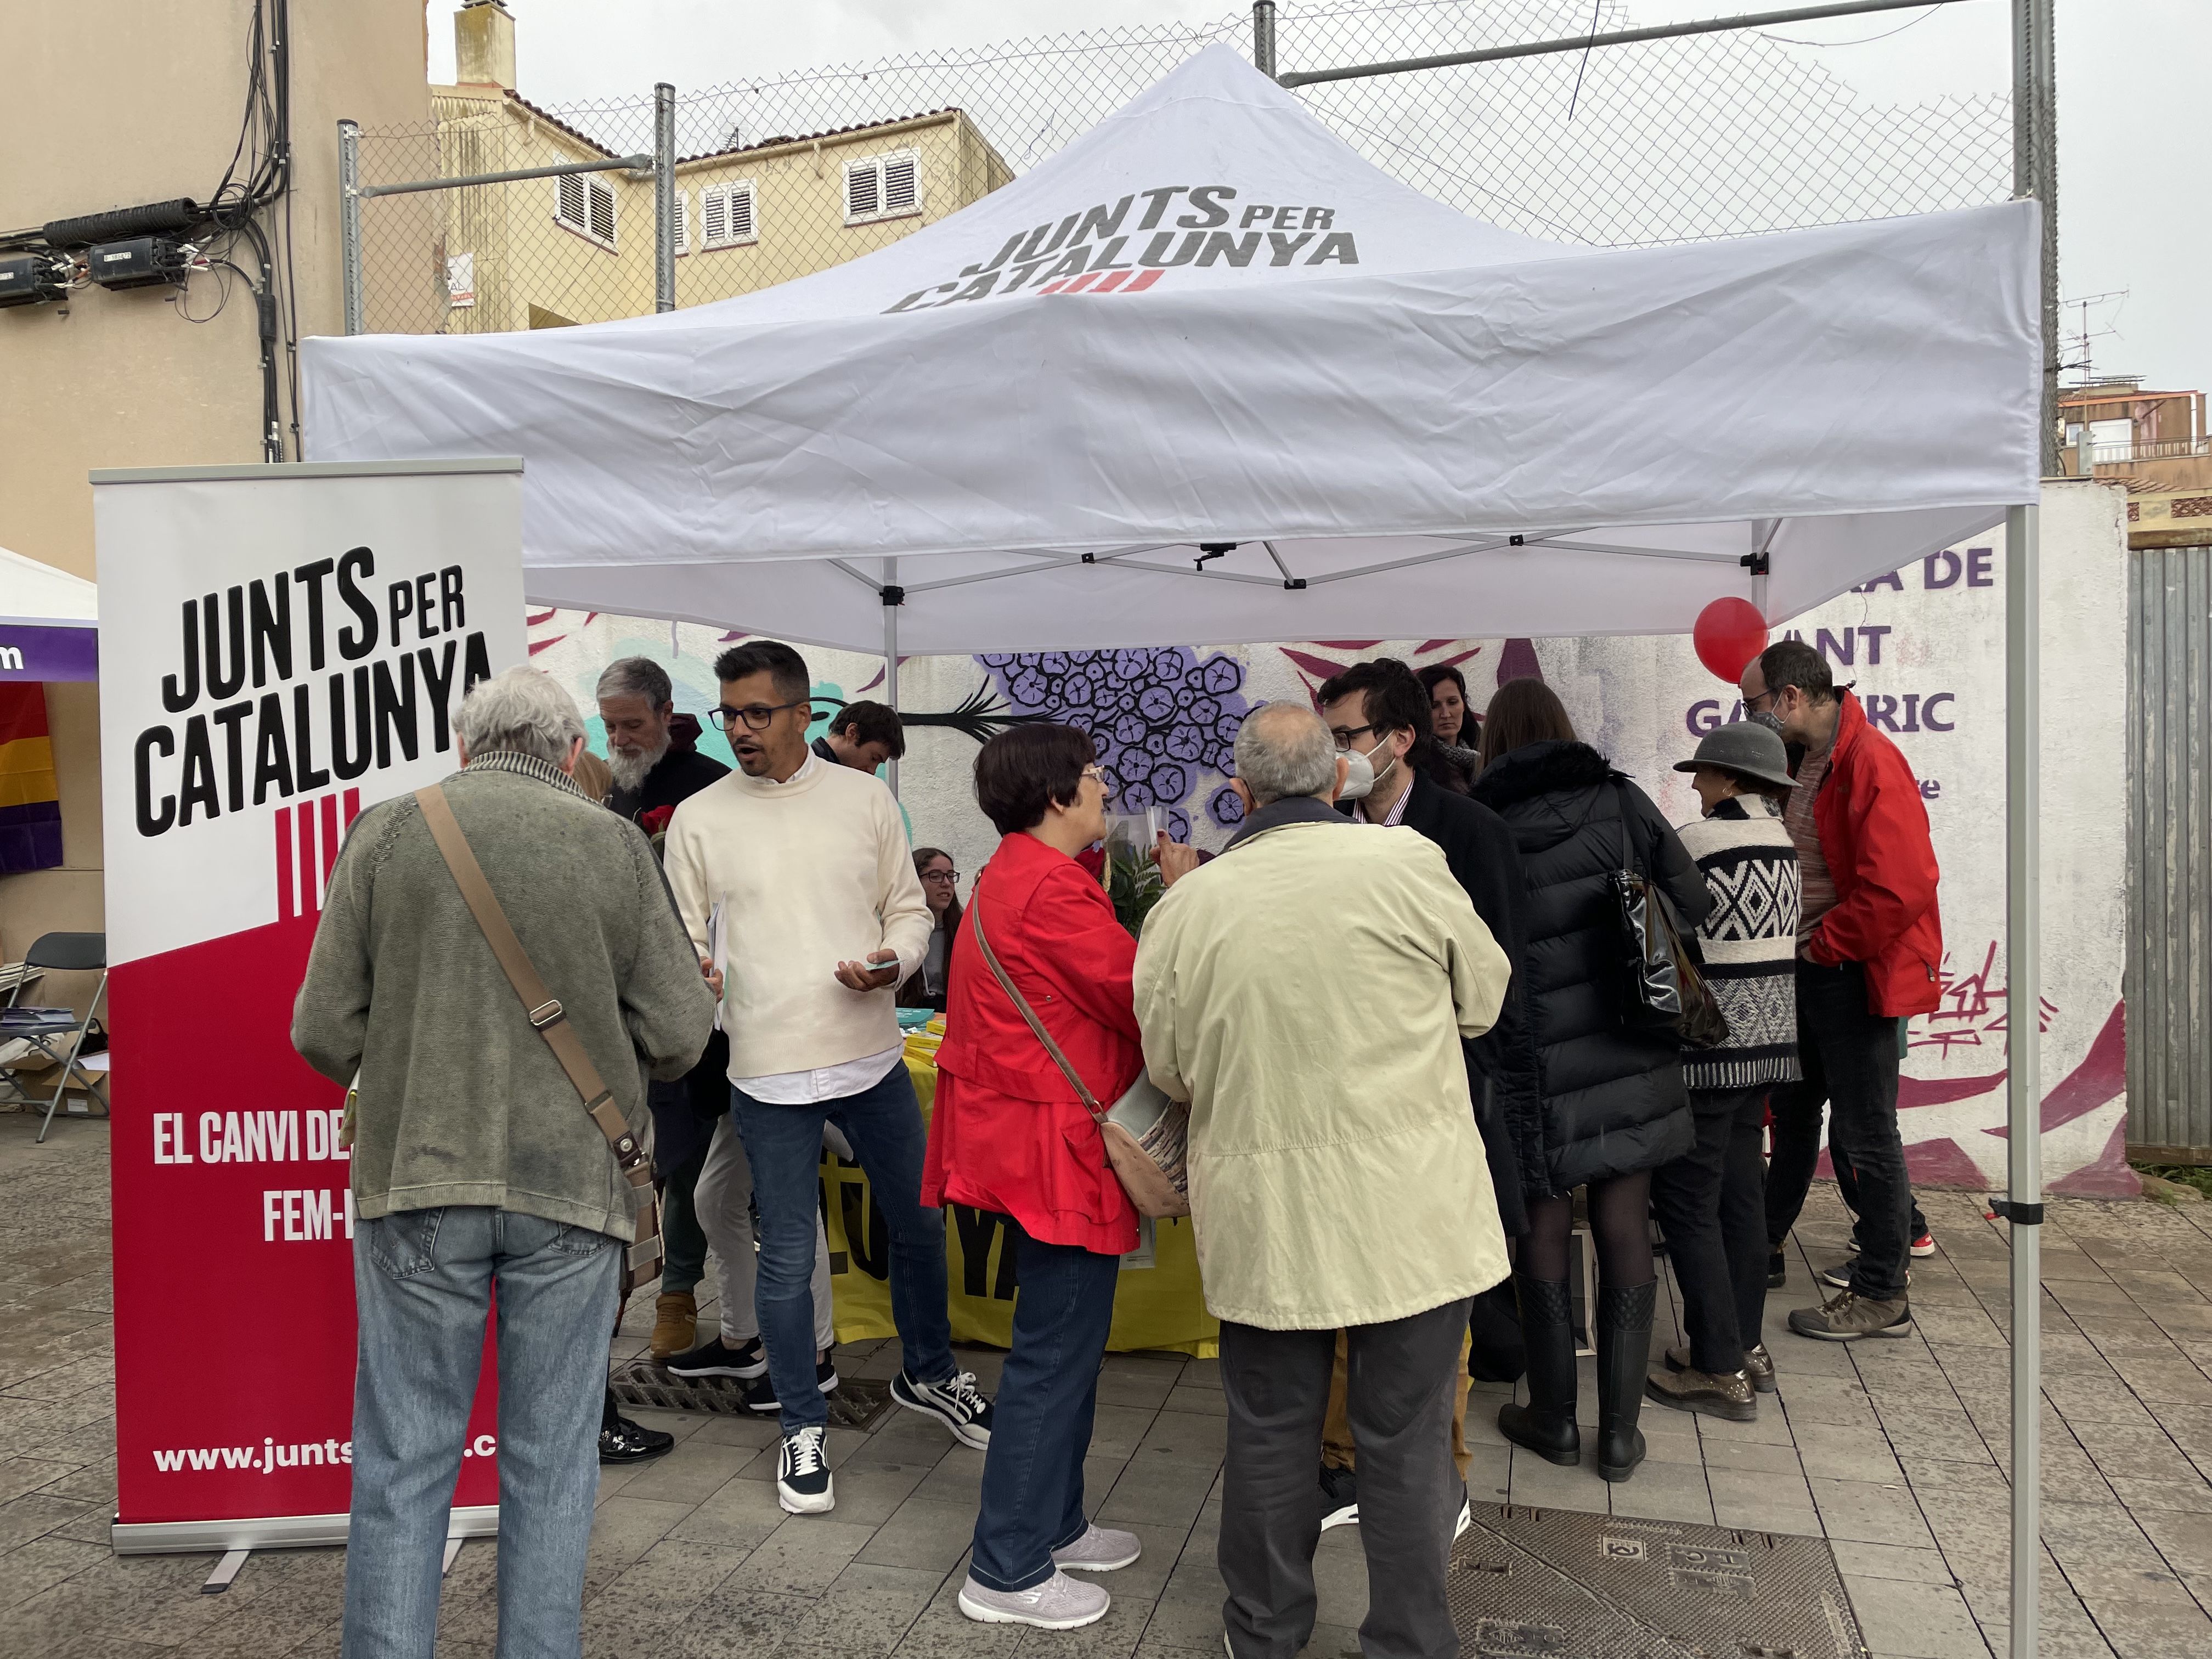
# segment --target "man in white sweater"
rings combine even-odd
[[[950,1344],[942,1213],[919,1202],[926,1136],[894,1010],[895,988],[921,964],[933,925],[896,801],[875,777],[823,762],[808,746],[810,674],[791,647],[759,640],[726,651],[715,663],[722,701],[715,714],[741,769],[681,803],[665,837],[665,869],[695,945],[708,955],[711,915],[719,906],[728,949],[723,1024],[729,1038],[734,1122],[750,1165],[762,1221],[756,1303],[784,1436],[778,1468],[778,1500],[788,1513],[823,1513],[835,1506],[824,1445],[828,1407],[817,1388],[810,1276],[814,1252],[818,1167],[824,1121],[836,1123],[853,1148],[890,1231],[890,1286],[905,1364],[890,1391],[897,1404],[942,1420],[964,1444],[988,1447],[992,1413],[969,1374],[956,1371]]]

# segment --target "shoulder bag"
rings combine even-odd
[[[1685,1048],[1706,1049],[1726,1044],[1729,1036],[1727,1020],[1706,984],[1693,948],[1685,939],[1670,900],[1661,887],[1641,872],[1632,851],[1626,785],[1614,784],[1622,843],[1622,866],[1607,877],[1620,926],[1626,991],[1623,1000],[1626,1024],[1672,1037]]]
[[[649,1155],[633,1133],[578,1036],[566,1021],[565,1011],[539,976],[494,895],[441,787],[434,785],[416,793],[415,799],[457,885],[533,1027],[544,1040],[613,1152],[624,1177],[640,1195],[634,1243],[629,1247],[622,1289],[625,1297],[660,1275],[662,1250]]]
[[[1066,1078],[1098,1127],[1110,1166],[1134,1207],[1146,1218],[1164,1218],[1188,1216],[1191,1212],[1187,1190],[1188,1104],[1170,1100],[1142,1073],[1110,1108],[1102,1107],[1006,973],[990,945],[982,924],[981,902],[972,900],[968,915],[981,953],[997,981]]]

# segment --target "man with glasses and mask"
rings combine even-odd
[[[911,860],[899,807],[882,782],[854,769],[824,763],[808,746],[810,673],[798,653],[782,643],[759,640],[726,651],[716,662],[721,722],[740,769],[679,805],[666,836],[665,870],[694,941],[706,955],[715,909],[728,944],[723,1023],[729,1042],[733,1120],[750,1167],[762,1222],[756,1301],[783,1435],[777,1474],[778,1500],[786,1512],[812,1515],[834,1508],[809,1280],[815,1255],[817,1174],[824,1124],[834,1124],[851,1146],[889,1228],[890,1297],[905,1362],[890,1390],[896,1403],[942,1421],[963,1444],[988,1446],[992,1411],[969,1374],[957,1371],[951,1350],[942,1213],[919,1202],[926,1136],[896,1017],[893,988],[922,963],[933,918]]]
[[[1799,755],[1784,818],[1798,855],[1802,890],[1796,985],[1802,1082],[1778,1085],[1772,1092],[1773,1149],[1766,1190],[1768,1239],[1777,1255],[1801,1209],[1818,1154],[1823,1105],[1830,1106],[1829,1139],[1840,1188],[1856,1213],[1854,1258],[1821,1275],[1838,1291],[1820,1306],[1792,1311],[1789,1323],[1797,1334],[1832,1340],[1911,1335],[1908,1258],[1934,1251],[1912,1200],[1896,1112],[1905,1019],[1939,1006],[1942,943],[1936,893],[1939,873],[1919,787],[1897,745],[1872,726],[1850,689],[1835,687],[1826,660],[1799,640],[1772,644],[1744,670],[1740,683],[1747,716],[1769,720]]]
[[[1520,1173],[1525,1161],[1541,1168],[1541,1104],[1537,1059],[1522,988],[1523,878],[1513,834],[1498,814],[1443,783],[1448,763],[1431,733],[1429,691],[1404,662],[1387,658],[1355,665],[1322,684],[1316,700],[1348,775],[1336,805],[1356,822],[1412,830],[1443,850],[1449,870],[1510,963],[1514,975],[1494,1027],[1463,1045],[1469,1085],[1504,1233],[1510,1238],[1528,1231]],[[1354,1449],[1346,1413],[1346,1345],[1340,1335],[1324,1437],[1322,1479],[1324,1528],[1358,1521]],[[1477,1298],[1475,1328],[1481,1334],[1476,1367],[1487,1378],[1512,1381],[1525,1364],[1509,1285]],[[1463,1364],[1455,1382],[1451,1450],[1462,1482],[1472,1462],[1463,1436],[1468,1375]]]

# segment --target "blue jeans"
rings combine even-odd
[[[496,1283],[500,1486],[497,1652],[501,1659],[566,1659],[579,1653],[586,1558],[599,1483],[597,1439],[606,1382],[608,1338],[617,1317],[623,1248],[608,1235],[488,1206],[458,1206],[396,1213],[356,1224],[354,1255],[359,1339],[343,1644],[344,1659],[431,1659],[436,1632],[442,1553]]]
[[[1091,1437],[1099,1371],[1112,1322],[1120,1259],[1082,1249],[1038,1243],[1009,1218],[1006,1249],[1018,1249],[1018,1283],[1011,1343],[995,1401],[994,1426],[984,1469],[969,1576],[989,1589],[1018,1592],[1042,1583],[1054,1571],[1051,1552],[1079,1539],[1086,1528],[1083,1469]]]
[[[759,1102],[732,1086],[734,1121],[750,1167],[761,1224],[755,1303],[784,1433],[828,1423],[827,1404],[817,1388],[811,1287],[823,1123],[835,1122],[850,1145],[890,1231],[890,1287],[894,1323],[901,1338],[906,1374],[917,1383],[941,1382],[952,1376],[943,1212],[919,1203],[927,1135],[911,1080],[902,1062],[877,1084],[850,1096],[802,1106]]]

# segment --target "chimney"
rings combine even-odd
[[[453,19],[456,54],[456,81],[463,84],[489,84],[513,90],[516,85],[514,20],[500,0],[466,0]]]

